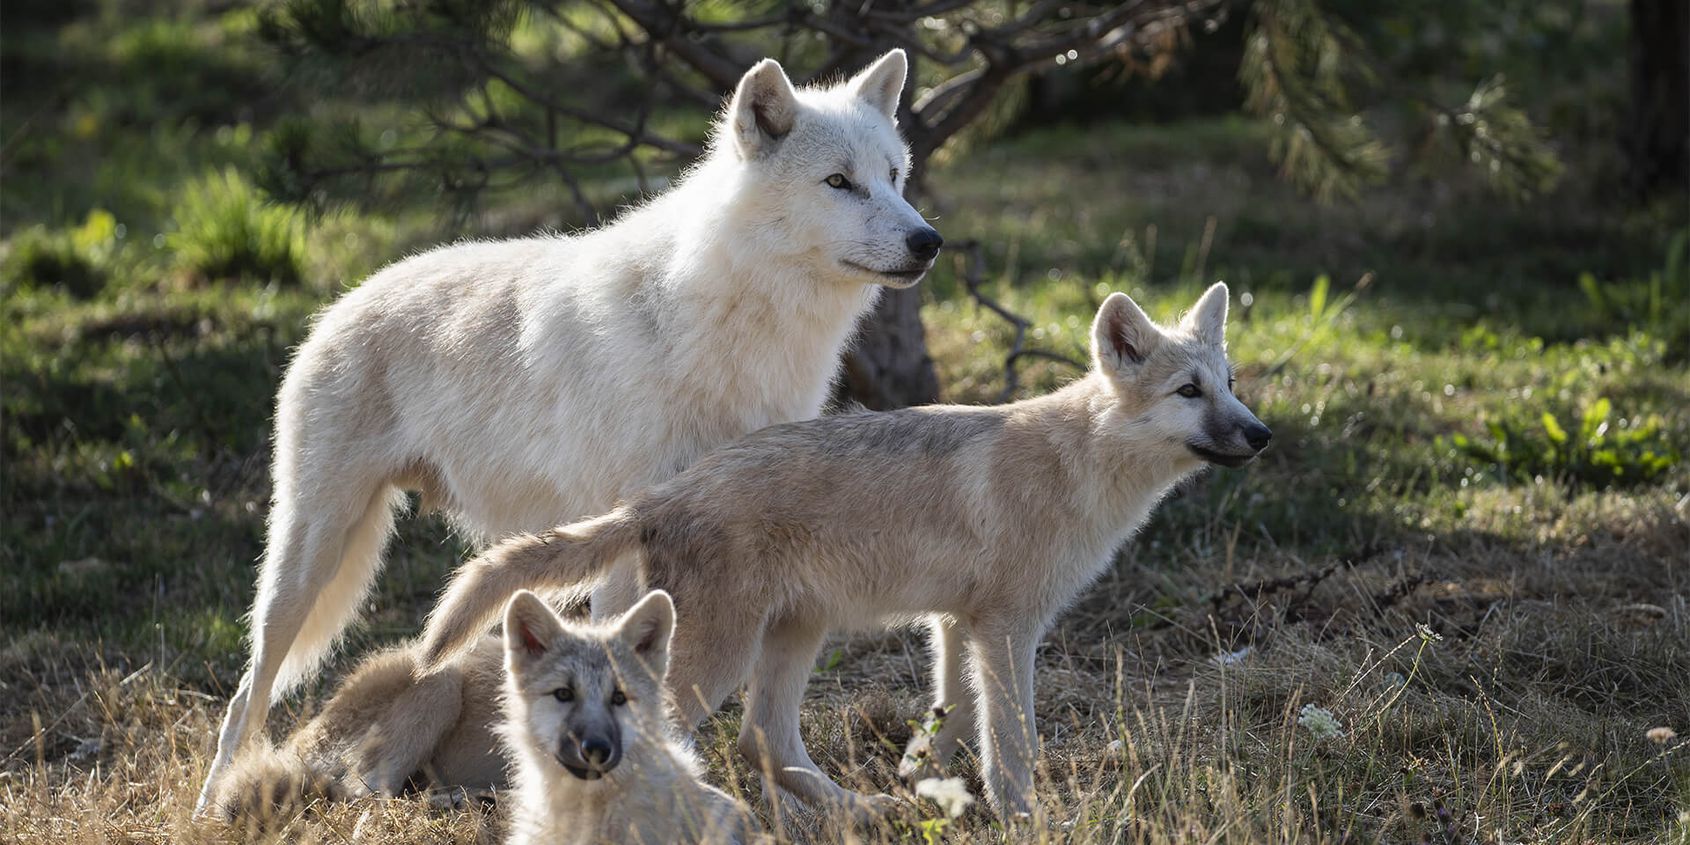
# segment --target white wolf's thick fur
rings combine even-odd
[[[432,664],[479,636],[512,590],[579,584],[600,576],[620,556],[637,551],[646,579],[674,596],[680,613],[669,680],[686,724],[696,725],[744,681],[750,680],[739,742],[741,752],[780,786],[810,800],[868,809],[863,799],[836,786],[807,755],[799,733],[799,708],[816,653],[828,631],[928,617],[934,627],[938,704],[956,707],[934,747],[919,743],[910,752],[940,766],[977,720],[985,789],[992,806],[1007,816],[1031,807],[1035,738],[1031,723],[1035,649],[1053,619],[1098,575],[1172,485],[1207,462],[1239,466],[1265,447],[1271,434],[1233,394],[1224,345],[1227,291],[1217,283],[1179,327],[1159,328],[1124,294],[1110,295],[1093,322],[1094,363],[1089,376],[1047,396],[996,407],[937,406],[882,413],[847,414],[773,426],[734,442],[606,515],[501,544],[460,570],[429,622],[421,650]],[[964,693],[964,658],[973,694]]]
[[[938,237],[901,195],[908,155],[892,121],[906,72],[905,56],[895,50],[841,86],[794,90],[778,63],[766,59],[745,74],[714,132],[710,151],[676,187],[602,229],[575,235],[458,244],[406,259],[378,273],[323,312],[290,368],[279,392],[269,529],[252,616],[252,660],[227,713],[200,806],[236,750],[261,731],[271,700],[313,672],[356,611],[375,575],[405,489],[421,491],[425,506],[444,508],[463,531],[484,541],[606,509],[618,498],[670,476],[713,447],[768,424],[812,417],[822,408],[845,341],[881,285],[908,286],[930,266]],[[637,595],[632,574],[621,574],[595,597],[595,614],[624,609]]]
[[[511,821],[510,845],[728,843],[740,842],[750,822],[747,808],[702,781],[703,766],[688,744],[674,733],[664,683],[675,616],[669,596],[655,591],[619,619],[586,627],[564,622],[532,592],[517,592],[506,607],[506,658],[505,717],[498,728],[513,761],[516,804]],[[595,723],[614,732],[620,760],[608,772],[590,779],[570,772],[559,759],[575,757],[583,723]],[[569,702],[557,700],[559,689],[569,690]]]

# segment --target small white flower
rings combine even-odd
[[[961,778],[927,778],[918,782],[915,787],[916,795],[931,799],[940,806],[949,818],[957,818],[973,803],[974,799]]]
[[[1343,737],[1344,733],[1341,725],[1331,710],[1310,703],[1304,705],[1300,712],[1299,724],[1310,732],[1316,740],[1334,739]]]
[[[1211,658],[1213,663],[1223,666],[1229,666],[1236,665],[1242,662],[1253,653],[1253,647],[1247,645],[1235,651],[1218,653]]]
[[[1123,740],[1119,739],[1114,739],[1106,747],[1106,754],[1111,757],[1120,757],[1124,755],[1125,746]]]

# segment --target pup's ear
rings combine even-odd
[[[908,70],[907,56],[902,48],[894,48],[848,81],[847,86],[852,93],[889,117],[895,118]]]
[[[730,104],[730,121],[736,146],[743,158],[751,159],[771,150],[776,143],[791,131],[797,114],[797,98],[790,81],[779,63],[772,59],[765,58],[752,67],[740,80]]]
[[[635,653],[654,672],[661,674],[666,670],[670,642],[676,618],[673,602],[669,594],[661,590],[653,590],[623,615],[616,635],[632,647]]]
[[[1184,323],[1201,342],[1225,347],[1225,328],[1229,305],[1229,290],[1223,282],[1217,282],[1206,290],[1193,309],[1185,318]]]
[[[562,621],[538,595],[527,589],[514,594],[507,604],[504,617],[504,636],[508,664],[513,669],[528,665],[534,660],[543,657],[556,646],[560,636],[565,630]]]
[[[1108,296],[1097,313],[1092,330],[1094,366],[1103,373],[1112,374],[1135,368],[1149,356],[1161,338],[1160,331],[1138,305],[1127,294],[1116,292]]]

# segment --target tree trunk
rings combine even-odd
[[[935,402],[939,395],[937,378],[926,346],[924,329],[920,319],[921,294],[918,286],[906,289],[885,291],[874,312],[865,319],[863,332],[846,357],[841,387],[845,398],[876,411]]]
[[[1690,4],[1682,0],[1631,0],[1631,71],[1632,105],[1623,140],[1629,167],[1629,180],[1634,194],[1642,198],[1690,189]]]

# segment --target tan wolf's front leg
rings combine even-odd
[[[1033,712],[1033,665],[1040,632],[1032,630],[980,631],[971,640],[979,693],[982,775],[989,803],[1006,822],[1032,811],[1035,805],[1034,778],[1038,741]]]
[[[975,731],[975,703],[973,693],[967,688],[964,677],[964,664],[968,630],[954,617],[939,613],[929,619],[934,694],[933,717],[943,712],[942,721],[937,731],[920,730],[911,738],[900,761],[898,776],[907,781],[940,775],[962,745],[963,740]]]

